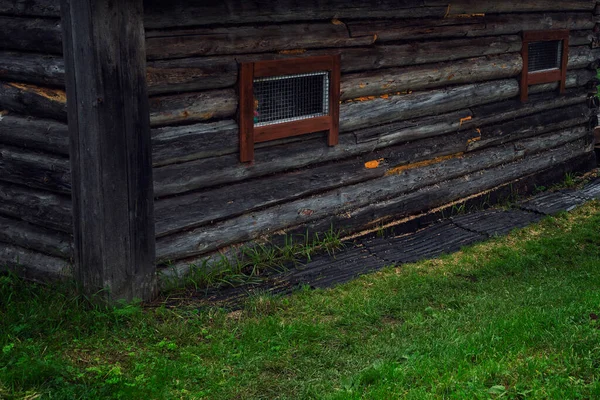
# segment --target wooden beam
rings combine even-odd
[[[71,156],[75,252],[75,274],[87,294],[102,291],[102,298],[109,302],[135,299],[150,300],[156,293],[156,276],[150,130],[149,109],[146,79],[145,54],[142,0],[118,2],[110,0],[61,0],[63,29]]]

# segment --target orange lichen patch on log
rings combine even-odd
[[[470,116],[463,118],[460,119],[460,126],[462,126],[464,122],[471,121],[472,119],[472,117]]]
[[[0,117],[2,117],[9,114],[9,111],[7,110],[0,110]]]
[[[359,88],[363,89],[368,85],[364,83],[360,83],[359,86]]]
[[[459,152],[461,153],[457,153],[450,155],[437,157],[433,159],[418,162],[395,167],[391,169],[386,172],[386,176],[395,175],[400,174],[405,171],[417,168],[425,167],[431,165],[437,164],[451,159],[461,158],[464,154],[464,152]]]
[[[469,145],[476,142],[480,141],[482,138],[483,137],[479,136],[471,138],[467,141],[467,145]],[[478,131],[481,136],[481,134],[480,130],[479,129]]]
[[[374,34],[373,39],[373,45],[378,39],[378,35],[376,34]]]
[[[331,21],[332,24],[337,25],[346,25],[343,22],[336,18],[333,18]]]
[[[340,102],[340,104],[347,103],[358,102],[362,102],[374,100],[378,98],[381,99],[388,99],[392,96],[401,95],[411,94],[413,92],[411,91],[406,91],[404,92],[398,92],[376,96],[364,96],[343,101]]]
[[[307,53],[305,52],[308,50],[304,49],[294,49],[290,50],[282,50],[278,52],[279,54],[288,55],[295,55]]]
[[[374,169],[378,168],[381,164],[382,161],[384,161],[384,159],[378,159],[380,160],[375,160],[369,161],[365,163],[365,168],[370,169]]]
[[[474,13],[470,14],[456,14],[450,15],[447,17],[454,18],[470,18],[485,17],[485,13]]]
[[[17,89],[28,92],[31,92],[48,99],[49,100],[58,102],[62,103],[66,103],[67,100],[65,91],[61,90],[46,88],[33,85],[19,83],[9,82],[8,85]]]

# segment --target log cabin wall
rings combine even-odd
[[[44,16],[22,15],[19,8],[22,2],[0,1],[0,270],[8,268],[35,279],[70,275],[73,251],[68,132],[65,116],[64,70],[61,56],[60,21],[57,15]]]
[[[159,262],[185,266],[206,255],[226,247],[284,233],[324,232],[332,226],[350,233],[372,227],[425,211],[551,170],[583,170],[595,165],[589,128],[593,112],[587,104],[600,54],[592,45],[596,43],[595,0],[475,1],[410,0],[400,1],[317,0],[272,2],[229,0],[218,2],[146,1],[146,25],[153,150],[157,252]],[[58,1],[47,0],[0,0],[0,109],[9,110],[0,125],[16,127],[0,132],[1,147],[9,152],[26,153],[27,157],[5,156],[1,159],[3,194],[18,191],[0,202],[0,213],[14,223],[27,222],[68,235],[70,224],[68,149]],[[342,79],[339,146],[327,148],[324,133],[258,144],[254,164],[238,162],[237,88],[238,62],[332,54],[342,55]],[[556,95],[557,83],[531,87],[528,104],[518,102],[522,30],[567,29],[571,31],[566,96]],[[14,246],[14,239],[0,238]],[[21,241],[20,248],[32,247]]]

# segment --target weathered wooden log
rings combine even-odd
[[[0,51],[0,80],[30,83],[45,86],[57,86],[64,87],[64,63],[61,57],[48,55],[8,51]]]
[[[422,161],[497,145],[583,124],[588,121],[591,111],[584,105],[577,105],[563,110],[556,110],[524,118],[495,127],[485,128],[478,133],[472,129],[464,133],[448,135],[385,149],[356,158],[265,178],[261,180],[255,180],[162,200],[156,202],[156,229],[158,237],[240,215],[244,213],[325,191],[384,176],[386,167]],[[365,161],[377,160],[375,168],[365,168]],[[572,131],[565,131],[564,134],[570,137]],[[535,144],[529,144],[528,148],[533,149]],[[273,189],[264,190],[267,186]]]
[[[44,119],[39,119],[9,114],[0,117],[0,143],[52,153],[69,156],[69,148],[68,129],[67,125],[55,121]]]
[[[519,86],[515,79],[509,79],[454,87],[446,89],[415,93],[408,95],[389,96],[388,98],[378,98],[369,101],[345,103],[340,106],[340,132],[356,130],[376,125],[462,109],[480,104],[490,103],[503,100],[517,95],[519,91]]]
[[[571,31],[570,33],[569,46],[591,46],[595,38],[595,36],[592,30],[578,30],[576,31]]]
[[[508,145],[464,155],[459,155],[428,165],[406,166],[388,171],[385,177],[349,186],[311,197],[294,201],[254,213],[247,214],[213,225],[211,229],[198,229],[157,239],[157,258],[162,261],[184,258],[215,250],[228,245],[253,239],[277,230],[327,217],[331,214],[344,212],[395,196],[429,186],[446,179],[453,179],[482,169],[495,167],[521,158],[533,152],[538,152],[543,145],[546,149],[566,145],[565,140],[574,141],[590,133],[584,128],[573,128],[570,134],[562,133],[560,137],[555,134],[547,135],[533,141],[522,141],[518,146]],[[575,142],[577,147],[584,148],[583,143]]]
[[[521,54],[517,53],[489,56],[444,63],[423,65],[410,67],[386,69],[346,75],[341,79],[341,100],[347,100],[362,97],[383,95],[389,93],[436,88],[456,84],[472,83],[513,77],[519,75],[523,67]]]
[[[158,126],[179,123],[187,123],[212,119],[227,118],[233,116],[237,110],[238,100],[235,90],[229,89],[227,90],[221,90],[180,95],[173,95],[151,98],[150,105],[150,117],[152,126]]]
[[[417,40],[441,38],[510,35],[517,34],[524,30],[568,29],[573,30],[591,30],[594,26],[591,13],[571,13],[517,14],[513,11],[509,14],[487,15],[483,17],[467,18],[449,18],[442,20],[429,19],[404,21],[400,20],[382,20],[349,22],[348,26],[352,36],[359,37],[376,34],[378,42],[388,42],[402,40]]]
[[[0,48],[4,49],[32,51],[39,51],[44,53],[61,54],[62,52],[61,30],[60,21],[57,19],[28,18],[0,16]]]
[[[0,10],[2,10],[2,14],[10,15],[25,16],[57,17],[60,17],[60,7],[59,0],[0,0]]]
[[[13,218],[22,219],[33,224],[67,233],[72,233],[72,217],[71,212],[72,208],[71,199],[67,196],[48,192],[7,183],[0,182],[0,213]]]
[[[566,88],[587,87],[589,82],[596,77],[596,72],[594,71],[582,69],[582,70],[567,71],[567,75]],[[557,91],[559,87],[559,83],[550,83],[546,84],[533,85],[529,87],[529,93],[539,93],[551,91]]]
[[[348,234],[375,228],[384,224],[403,218],[423,213],[452,202],[465,199],[471,196],[485,193],[504,184],[513,184],[515,180],[534,173],[556,168],[563,163],[577,164],[581,160],[588,160],[593,154],[589,146],[581,145],[585,142],[575,142],[507,164],[497,167],[483,170],[455,179],[448,180],[436,185],[426,187],[419,190],[343,213],[338,214],[313,223],[302,225],[288,232],[307,233],[328,231],[332,225]]]
[[[66,95],[63,90],[46,88],[27,84],[0,82],[0,108],[9,110],[20,114],[51,118],[61,120],[66,120]]]
[[[71,236],[64,233],[51,230],[30,224],[24,221],[0,216],[0,242],[6,243],[37,251],[42,253],[59,257],[69,260],[72,258],[73,250],[73,240]]]
[[[570,47],[569,52],[568,69],[574,69],[587,68],[594,62],[600,58],[600,49],[590,49],[589,46],[578,46],[576,47]]]
[[[314,23],[213,28],[204,28],[173,30],[155,30],[147,31],[146,36],[147,55],[150,60],[181,58],[193,56],[231,54],[259,53],[297,49],[353,47],[371,45],[375,40],[375,35],[351,38],[345,25],[336,20],[329,23]]]
[[[199,57],[185,59],[154,61],[149,61],[147,65],[147,76],[150,94],[172,93],[188,91],[196,91],[210,89],[225,88],[234,86],[237,81],[238,67],[236,60],[232,57]]]
[[[324,3],[318,0],[299,1],[295,0],[286,0],[275,3],[256,0],[228,0],[217,2],[190,3],[184,0],[175,0],[168,3],[158,0],[146,0],[145,5],[145,25],[147,29],[206,25],[228,23],[234,24],[264,22],[276,23],[290,21],[328,20],[334,18],[418,18],[429,17],[442,18],[447,10],[447,5],[441,6],[423,7],[423,0],[382,0],[353,1],[339,0],[334,0]]]
[[[0,145],[0,180],[59,193],[69,194],[71,191],[71,184],[70,167],[68,158],[38,152],[34,152],[16,147],[5,145]]]
[[[33,280],[38,280],[46,282],[50,279],[60,279],[72,276],[72,271],[69,261],[61,258],[44,254],[13,245],[0,243],[0,271],[10,271],[14,272],[20,276]]]

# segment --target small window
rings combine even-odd
[[[528,100],[528,88],[530,85],[555,82],[560,82],[559,88],[561,93],[565,93],[566,79],[566,75],[568,60],[569,30],[556,30],[554,31],[531,31],[523,33],[523,45],[522,49],[523,65],[523,70],[521,78],[521,100],[524,102]]]
[[[240,135],[240,161],[247,162],[254,160],[254,144],[262,142],[315,132],[328,131],[328,145],[333,146],[338,144],[340,76],[340,55],[242,63],[240,67],[240,111],[239,115]]]

